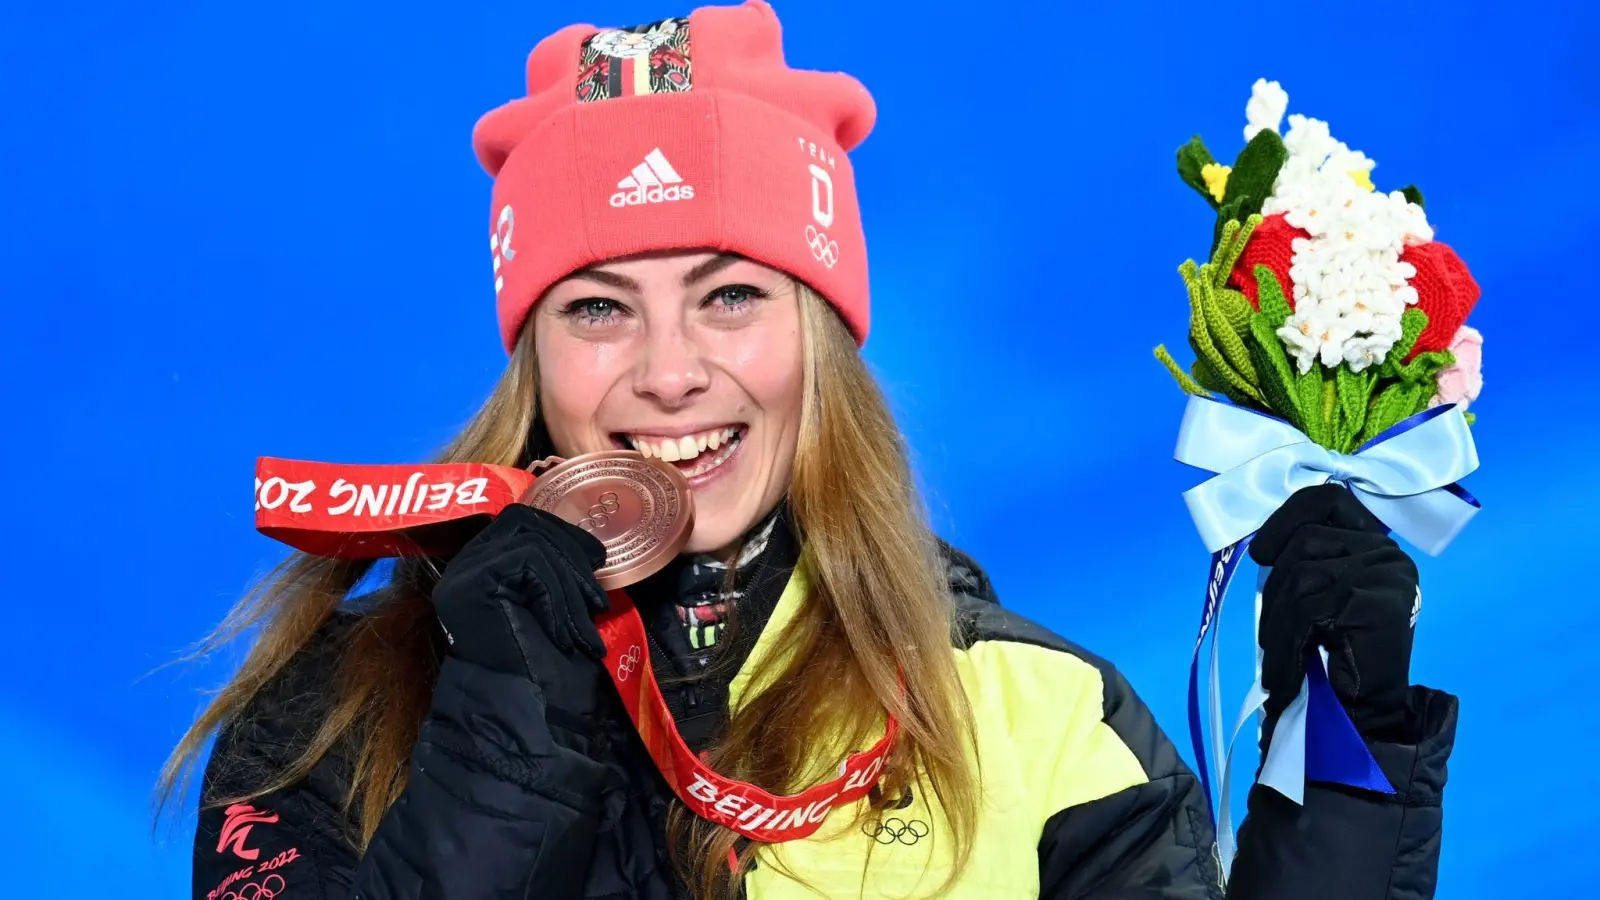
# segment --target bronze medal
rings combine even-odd
[[[533,470],[552,462],[518,501],[542,509],[592,533],[606,547],[607,561],[596,573],[600,586],[609,591],[635,583],[657,572],[682,551],[692,530],[694,515],[692,494],[684,477],[674,466],[631,450],[615,450],[587,454],[563,460],[553,459],[534,464]]]

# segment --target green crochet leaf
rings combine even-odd
[[[1179,386],[1184,392],[1195,395],[1209,398],[1213,396],[1201,385],[1195,382],[1174,360],[1164,345],[1158,345],[1154,352],[1156,357],[1176,380]]]
[[[1245,343],[1248,332],[1248,319],[1253,313],[1246,298],[1238,292],[1212,288],[1205,266],[1190,288],[1202,295],[1201,307],[1204,312],[1207,331],[1228,365],[1239,374],[1244,383],[1254,385],[1257,380],[1253,363]]]
[[[1477,417],[1475,413],[1469,411],[1462,414],[1469,427],[1475,425],[1476,419]]]
[[[1296,375],[1294,384],[1295,400],[1304,420],[1301,429],[1315,444],[1328,446],[1331,424],[1324,404],[1322,366],[1314,365],[1307,372]]]
[[[1234,368],[1211,334],[1206,307],[1208,297],[1200,269],[1191,261],[1185,262],[1180,271],[1188,287],[1191,304],[1191,324],[1189,342],[1197,357],[1204,359],[1227,384],[1229,397],[1241,396],[1259,403],[1264,401],[1254,385]]]
[[[1230,390],[1223,378],[1202,358],[1197,357],[1191,366],[1190,373],[1195,381],[1204,388],[1220,393],[1229,394]]]
[[[1260,391],[1264,398],[1266,411],[1283,419],[1304,431],[1304,419],[1293,396],[1294,373],[1282,343],[1265,313],[1255,313],[1250,320],[1253,340],[1249,344],[1257,373]]]
[[[1231,220],[1225,225],[1221,242],[1211,262],[1212,282],[1214,286],[1221,287],[1227,284],[1228,279],[1236,265],[1254,231],[1262,221],[1262,217],[1258,214],[1247,217],[1244,221]]]
[[[1364,426],[1371,398],[1374,375],[1371,367],[1360,373],[1352,372],[1348,365],[1341,365],[1335,371],[1335,382],[1337,398],[1341,410],[1340,425],[1333,436],[1335,451],[1348,453],[1354,449],[1354,442]]]
[[[1185,145],[1177,151],[1177,165],[1179,174],[1183,181],[1194,189],[1214,208],[1218,206],[1203,178],[1202,172],[1205,166],[1216,162],[1197,134]]]
[[[1245,198],[1227,200],[1217,208],[1218,216],[1214,228],[1213,240],[1210,257],[1215,258],[1224,241],[1224,236],[1228,223],[1247,219],[1246,215],[1241,215],[1240,210],[1244,207]]]
[[[1240,153],[1230,174],[1224,200],[1228,203],[1240,198],[1243,202],[1233,217],[1241,219],[1259,212],[1272,191],[1277,177],[1289,155],[1280,136],[1272,130],[1264,129],[1257,133]]]
[[[1265,411],[1265,402],[1257,391],[1253,390],[1247,394],[1241,391],[1220,375],[1212,365],[1202,358],[1197,357],[1190,370],[1197,383],[1203,387],[1222,394],[1235,404],[1254,409]]]
[[[1419,402],[1425,404],[1427,397],[1421,384],[1402,383],[1389,385],[1379,394],[1367,416],[1367,421],[1360,434],[1360,443],[1364,443],[1418,411],[1416,408]]]
[[[1420,309],[1413,307],[1407,309],[1402,315],[1402,335],[1389,351],[1380,370],[1380,377],[1389,378],[1397,377],[1418,338],[1428,323],[1428,316]]]
[[[1324,428],[1324,439],[1323,446],[1333,449],[1335,445],[1335,436],[1342,428],[1343,417],[1342,410],[1337,401],[1336,383],[1334,371],[1318,367],[1322,384],[1322,408]]]
[[[1213,287],[1211,291],[1212,302],[1221,314],[1229,327],[1242,341],[1250,335],[1249,318],[1256,313],[1248,299],[1242,292],[1227,287],[1217,288]]]
[[[1222,258],[1234,244],[1242,227],[1240,222],[1232,219],[1224,220],[1219,218],[1215,235],[1215,242],[1208,266],[1202,266],[1202,270],[1208,270],[1212,272],[1214,281],[1217,268]]]
[[[1424,199],[1421,191],[1414,185],[1409,185],[1401,189],[1402,193],[1408,201],[1415,204],[1420,207],[1424,207]]]
[[[1261,313],[1267,315],[1269,324],[1274,331],[1282,326],[1293,312],[1280,284],[1270,268],[1264,265],[1256,265],[1255,270],[1258,286],[1258,300]]]
[[[1450,350],[1423,352],[1400,368],[1399,376],[1404,382],[1422,384],[1431,389],[1435,388],[1436,376],[1442,370],[1454,364],[1456,358]]]

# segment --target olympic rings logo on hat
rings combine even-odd
[[[807,225],[805,232],[806,239],[814,257],[831,269],[835,266],[839,259],[839,248],[837,242],[829,239],[826,233],[819,231],[814,225]]]
[[[863,823],[862,828],[863,832],[880,844],[886,845],[898,842],[908,846],[913,845],[932,832],[929,824],[919,819],[913,819],[908,822],[898,817],[892,817],[875,824],[870,822]]]
[[[621,682],[625,681],[636,671],[641,660],[641,647],[635,643],[621,657],[617,665],[616,674],[617,681]]]

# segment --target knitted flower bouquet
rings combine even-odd
[[[1246,144],[1231,167],[1217,163],[1198,136],[1178,151],[1178,173],[1218,211],[1209,263],[1181,266],[1191,302],[1190,343],[1197,357],[1186,373],[1162,346],[1155,353],[1187,392],[1205,397],[1218,392],[1235,403],[1286,420],[1317,444],[1346,454],[1393,426],[1430,407],[1452,402],[1465,409],[1481,389],[1481,335],[1465,323],[1480,290],[1456,252],[1434,238],[1417,188],[1377,192],[1370,175],[1375,161],[1332,137],[1326,122],[1293,114],[1287,134],[1277,132],[1289,99],[1278,83],[1259,80],[1246,107]]]
[[[1212,560],[1190,672],[1189,717],[1197,770],[1217,816],[1220,858],[1226,871],[1233,853],[1229,772],[1234,741],[1249,714],[1267,698],[1258,678],[1229,737],[1221,715],[1217,631],[1227,590],[1254,532],[1297,490],[1334,481],[1343,484],[1389,529],[1431,555],[1441,552],[1476,513],[1480,504],[1456,483],[1479,465],[1466,408],[1480,392],[1481,336],[1464,323],[1479,297],[1479,287],[1452,248],[1435,240],[1416,187],[1381,194],[1373,188],[1371,159],[1331,137],[1327,123],[1295,115],[1286,134],[1278,132],[1289,99],[1277,83],[1260,80],[1246,108],[1246,145],[1230,167],[1218,164],[1197,136],[1177,152],[1179,173],[1217,212],[1209,262],[1180,266],[1191,303],[1189,342],[1197,358],[1186,372],[1162,346],[1155,353],[1189,394],[1174,458],[1215,474],[1183,495]],[[1306,681],[1277,724],[1256,780],[1298,803],[1308,780],[1393,792],[1329,685],[1317,648],[1308,648]],[[1208,699],[1202,726],[1199,656],[1208,635],[1212,640]]]

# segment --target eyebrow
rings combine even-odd
[[[740,256],[733,254],[720,254],[696,266],[684,275],[682,279],[682,286],[690,287],[733,264],[742,260]]]
[[[741,256],[734,254],[720,254],[701,263],[685,273],[681,281],[682,286],[691,287],[733,264],[742,260]],[[569,277],[592,281],[612,287],[637,293],[642,292],[642,286],[635,280],[629,277],[600,269],[589,268],[575,272]]]

